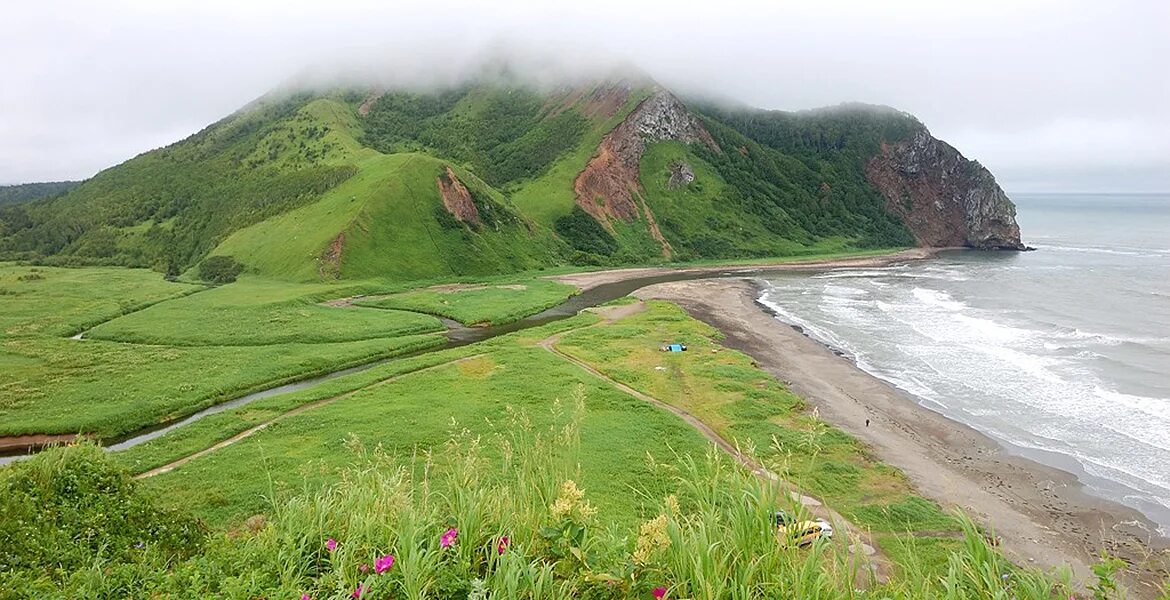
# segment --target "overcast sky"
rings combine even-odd
[[[1170,181],[1170,1],[980,0],[743,2],[723,0],[702,3],[593,0],[567,3],[498,0],[409,2],[261,0],[159,0],[84,2],[38,0],[3,2],[0,13],[0,183],[84,178],[147,150],[181,139],[278,85],[304,73],[370,69],[410,77],[453,73],[489,48],[505,47],[570,65],[632,63],[668,86],[714,93],[764,108],[797,109],[851,101],[887,104],[917,115],[937,135],[990,168],[1007,191],[1168,191]]]

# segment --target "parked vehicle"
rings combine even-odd
[[[833,526],[826,520],[821,518],[799,521],[790,515],[782,511],[777,511],[774,518],[778,537],[781,541],[803,547],[810,545],[819,540],[827,540],[833,537]]]

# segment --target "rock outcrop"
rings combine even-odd
[[[480,215],[468,189],[459,180],[453,170],[448,166],[445,172],[436,179],[437,184],[445,209],[459,221],[478,226],[481,222]]]
[[[610,219],[619,219],[630,222],[644,216],[651,234],[662,247],[664,256],[670,257],[672,252],[669,244],[663,237],[642,196],[642,189],[639,182],[639,165],[648,143],[669,140],[690,143],[700,142],[719,152],[717,144],[695,116],[676,97],[664,90],[658,89],[642,102],[613,130],[602,140],[597,152],[573,183],[577,204],[606,227],[611,227]]]
[[[671,189],[675,189],[689,185],[695,179],[695,175],[691,166],[687,163],[679,161],[670,165],[669,170],[670,174],[667,185]]]
[[[866,177],[884,196],[889,210],[899,215],[920,245],[931,247],[967,247],[983,249],[1024,250],[1015,216],[1015,208],[989,171],[977,162],[966,159],[952,146],[934,138],[924,127],[903,141],[882,144],[878,155],[869,160],[866,166]]]

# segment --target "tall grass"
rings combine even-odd
[[[154,552],[151,546],[125,553],[129,557],[111,564],[109,551],[66,568],[71,575],[55,582],[57,595],[32,563],[0,577],[5,588],[41,597],[291,598],[436,599],[483,600],[585,598],[594,599],[644,598],[769,599],[1048,599],[1069,598],[1067,583],[1008,563],[969,520],[963,519],[964,545],[949,556],[945,574],[931,574],[911,560],[899,572],[883,573],[851,550],[847,531],[802,549],[779,538],[773,526],[773,513],[780,508],[806,519],[802,507],[778,484],[755,477],[712,448],[705,456],[680,455],[668,463],[651,463],[650,467],[671,476],[646,488],[629,491],[643,499],[643,521],[634,531],[603,527],[587,491],[578,487],[579,432],[585,403],[579,391],[570,403],[555,403],[553,425],[537,430],[522,412],[509,413],[490,436],[476,436],[452,422],[448,442],[438,451],[417,454],[406,464],[353,438],[346,445],[355,462],[336,486],[272,504],[267,517],[255,517],[239,530],[210,537],[196,556],[177,558]],[[14,468],[35,468],[39,458]],[[124,531],[119,543],[138,537]],[[394,564],[378,572],[390,555]]]

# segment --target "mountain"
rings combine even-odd
[[[403,280],[484,275],[566,264],[595,265],[779,256],[826,251],[914,245],[1021,248],[1012,205],[987,170],[933,137],[919,121],[893,109],[855,104],[797,113],[736,108],[683,99],[648,80],[633,78],[547,88],[486,75],[478,80],[439,90],[352,88],[270,94],[188,138],[106,170],[61,196],[0,208],[0,257],[58,264],[124,264],[179,273],[212,256],[229,256],[253,273],[294,280],[382,277]]]
[[[80,181],[61,181],[59,182],[42,182],[0,186],[0,205],[9,204],[15,204],[59,196],[80,184]]]

